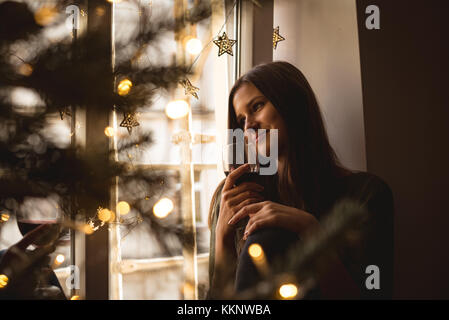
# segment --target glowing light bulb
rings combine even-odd
[[[118,94],[122,96],[127,95],[130,91],[132,86],[132,82],[128,79],[124,79],[117,85]]]
[[[8,221],[10,217],[9,214],[3,213],[2,215],[1,213],[0,219],[1,221],[0,222],[6,222]]]
[[[98,214],[98,219],[104,222],[106,222],[110,220],[112,216],[112,212],[109,209],[103,208],[102,209],[98,211],[97,216]]]
[[[290,299],[294,298],[298,294],[298,290],[297,286],[291,283],[287,283],[289,284],[282,284],[284,285],[280,286],[279,291],[280,296],[284,299]]]
[[[55,264],[60,264],[64,262],[65,260],[65,259],[64,255],[60,254],[58,254],[55,259]]]
[[[159,218],[164,218],[169,215],[172,211],[174,207],[172,200],[171,200],[167,198],[162,198],[154,205],[153,210],[154,215]]]
[[[120,215],[125,215],[129,213],[130,211],[130,205],[125,201],[121,201],[119,202],[118,202],[116,210]]]
[[[249,246],[248,251],[249,255],[254,259],[259,260],[259,259],[263,259],[264,255],[263,249],[262,248],[259,244],[255,243]]]
[[[5,288],[8,284],[9,279],[8,278],[6,275],[2,274],[0,274],[0,289]]]
[[[104,131],[105,135],[109,137],[113,137],[114,135],[114,130],[113,128],[108,126],[109,127],[106,127]]]
[[[174,100],[176,101],[171,101],[166,107],[165,112],[167,116],[171,119],[178,119],[184,117],[188,114],[190,107],[188,103],[186,101],[182,100]]]
[[[190,54],[195,55],[200,53],[202,49],[202,44],[200,40],[196,38],[192,38],[188,40],[186,44],[186,49]]]

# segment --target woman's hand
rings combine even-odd
[[[298,233],[302,236],[319,228],[319,222],[313,215],[305,211],[270,201],[265,201],[243,206],[233,217],[229,223],[233,225],[246,216],[250,217],[246,227],[243,239],[246,240],[248,236],[258,229],[266,227],[281,227]]]
[[[211,287],[211,296],[219,297],[226,296],[232,296],[234,288],[235,273],[237,262],[237,258],[234,243],[235,226],[228,223],[234,215],[245,206],[255,203],[259,201],[263,201],[263,197],[259,194],[264,188],[256,183],[249,182],[245,182],[235,186],[237,179],[250,170],[250,166],[247,164],[239,167],[231,172],[227,177],[221,193],[220,209],[215,231],[215,261]]]
[[[235,187],[235,182],[245,173],[250,171],[250,164],[245,164],[232,171],[228,176],[223,187],[221,195],[220,210],[216,227],[216,233],[218,240],[221,240],[227,243],[233,242],[235,226],[229,223],[229,222],[237,212],[246,206],[265,200],[259,193],[265,188],[255,183],[251,182],[245,182]]]
[[[0,274],[6,274],[10,280],[4,294],[11,297],[18,297],[24,299],[34,299],[33,292],[37,283],[38,271],[49,263],[50,259],[48,255],[54,251],[56,247],[54,245],[50,245],[39,247],[32,251],[26,249],[33,244],[41,243],[43,239],[48,238],[48,234],[54,232],[58,226],[56,225],[43,224],[25,235],[20,241],[7,249],[0,261]]]
[[[43,224],[26,234],[20,241],[8,248],[0,261],[0,270],[7,270],[9,274],[21,275],[30,267],[57,248],[53,245],[41,246],[32,251],[26,250],[30,245],[42,243],[42,240],[48,238],[48,234],[55,232],[55,228],[59,228],[57,225]]]

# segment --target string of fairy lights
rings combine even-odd
[[[186,51],[191,54],[196,56],[188,70],[190,71],[203,53],[206,47],[213,43],[218,47],[218,57],[227,54],[233,56],[233,48],[237,41],[236,39],[230,39],[224,29],[229,17],[237,2],[236,0],[234,4],[225,17],[225,21],[215,37],[214,37],[203,47],[200,39],[192,37],[186,42],[185,47]],[[180,119],[186,116],[190,110],[190,105],[185,99],[171,101],[166,105],[165,112],[168,118],[173,119]],[[261,274],[269,275],[269,269],[263,249],[260,245],[255,243],[248,248],[248,253]],[[283,299],[291,299],[300,298],[303,293],[295,282],[284,281],[280,284],[276,293],[278,298]],[[153,206],[153,212],[156,217],[162,219],[168,216],[173,210],[174,206],[172,200],[168,198],[162,198]],[[198,100],[200,88],[193,85],[189,79],[185,78],[178,83],[184,88],[184,96],[191,96]],[[120,126],[128,129],[130,135],[132,132],[132,128],[139,125],[134,114],[125,114]],[[124,79],[117,85],[117,91],[119,95],[128,95],[132,88],[132,82],[128,79]],[[279,42],[286,40],[280,33],[280,28],[278,25],[273,31],[273,36],[272,40],[273,50],[276,50]],[[105,129],[105,134],[111,138],[114,134],[110,127]]]
[[[201,40],[195,37],[191,37],[185,44],[185,49],[190,55],[197,55],[188,69],[190,71],[194,66],[209,45],[213,43],[218,47],[218,57],[227,54],[233,57],[233,48],[238,41],[234,39],[230,39],[224,29],[238,1],[234,1],[233,5],[226,14],[224,23],[218,31],[216,36],[209,40],[205,46],[203,46]],[[190,110],[190,105],[187,98],[175,100],[168,102],[165,108],[165,113],[167,117],[173,120],[180,119],[186,116]],[[153,212],[156,217],[160,218],[164,218],[170,214],[174,207],[172,200],[168,198],[162,198],[154,205]],[[187,97],[191,96],[198,100],[200,88],[193,85],[187,77],[178,82],[184,89],[184,93]],[[134,113],[125,113],[119,127],[125,127],[131,135],[133,128],[140,125]],[[131,92],[133,85],[130,79],[126,78],[120,81],[117,86],[117,93],[122,96],[126,96]],[[273,50],[277,49],[278,42],[286,40],[279,33],[279,26],[273,29]],[[105,130],[105,135],[112,138],[115,133],[113,128],[107,127]]]
[[[237,40],[229,38],[225,31],[222,31],[226,24],[229,17],[237,2],[237,0],[227,14],[223,25],[218,32],[217,36],[212,39],[203,47],[201,41],[197,38],[191,38],[186,43],[185,48],[190,54],[197,55],[193,62],[188,70],[190,71],[199,58],[203,53],[205,48],[213,42],[218,48],[218,57],[227,54],[233,56],[233,47],[237,42]],[[269,269],[263,249],[259,244],[255,243],[248,248],[248,253],[261,274],[268,275]],[[168,103],[165,110],[166,115],[171,119],[179,119],[185,117],[189,112],[190,106],[186,100],[175,100]],[[276,293],[278,298],[283,299],[291,299],[300,298],[303,293],[297,284],[293,282],[284,281],[280,284]],[[161,218],[165,218],[173,209],[173,202],[167,198],[163,198],[154,205],[153,212],[156,217]],[[191,96],[198,100],[199,99],[198,92],[201,88],[195,87],[187,77],[179,82],[184,89],[185,96]],[[139,126],[133,115],[127,114],[119,126],[127,128],[130,134],[133,126]],[[119,94],[124,95],[128,94],[132,86],[130,79],[124,79],[119,83],[118,88]],[[273,37],[272,39],[273,49],[276,50],[279,42],[286,40],[279,32],[280,28],[278,25],[273,31]]]
[[[238,40],[230,39],[224,29],[232,12],[238,2],[234,0],[234,3],[227,13],[223,24],[215,36],[203,47],[201,40],[192,36],[186,43],[185,46],[186,51],[192,55],[197,55],[188,69],[190,71],[205,51],[206,47],[213,43],[218,47],[218,57],[227,54],[233,56],[233,48]],[[165,108],[165,112],[168,118],[173,119],[179,119],[184,117],[189,113],[190,107],[189,103],[184,99],[170,101]],[[198,92],[201,88],[194,86],[188,78],[184,78],[178,82],[184,89],[185,96],[191,96],[198,100],[199,98]],[[133,127],[140,126],[134,113],[125,113],[123,121],[120,123],[120,127],[125,127],[131,135]],[[123,96],[128,95],[132,87],[132,82],[127,78],[120,81],[117,87],[118,94]],[[279,26],[273,29],[273,36],[272,41],[274,50],[276,50],[279,42],[286,40],[279,32]]]

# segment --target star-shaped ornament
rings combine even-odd
[[[131,113],[126,113],[125,112],[123,121],[120,123],[120,127],[126,127],[130,135],[132,132],[132,128],[140,125],[136,119],[135,120],[135,115]]]
[[[191,94],[193,96],[197,99],[198,99],[198,94],[195,92],[199,91],[199,88],[192,85],[190,81],[186,78],[186,79],[180,81],[180,84],[184,87],[185,91],[185,95]]]
[[[278,42],[285,40],[286,39],[279,34],[279,26],[273,30],[273,49],[276,49],[277,47]]]
[[[218,56],[220,56],[225,53],[227,53],[233,56],[232,47],[237,41],[235,40],[229,39],[226,34],[224,31],[222,35],[218,37],[218,40],[215,40],[213,41],[219,48]]]

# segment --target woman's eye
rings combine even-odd
[[[253,110],[256,111],[263,107],[264,103],[265,102],[259,102],[255,104],[254,103]]]

